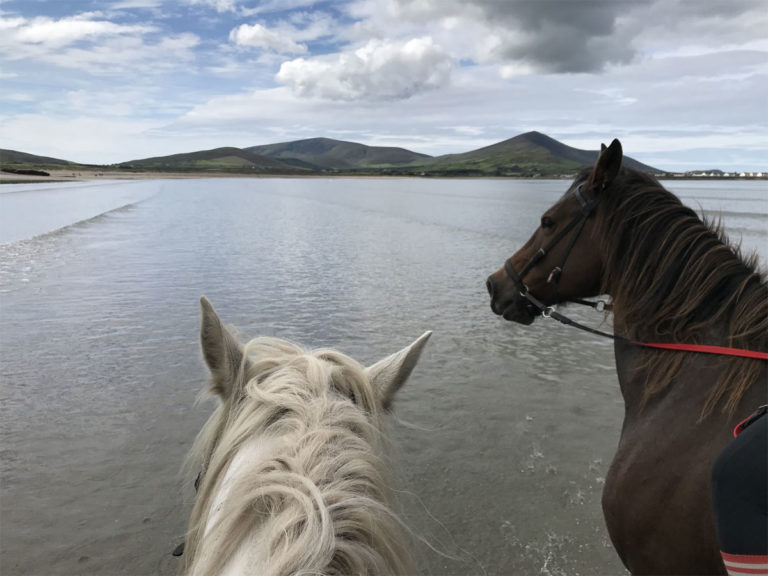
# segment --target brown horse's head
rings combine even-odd
[[[622,146],[615,138],[609,147],[603,146],[595,165],[578,176],[563,197],[542,215],[540,225],[522,248],[509,258],[501,268],[489,276],[486,283],[491,299],[492,310],[506,319],[530,325],[542,311],[523,295],[528,293],[544,305],[551,305],[571,299],[597,295],[601,287],[603,260],[593,235],[594,224],[600,213],[600,199],[619,173],[622,160]]]

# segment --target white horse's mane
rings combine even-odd
[[[202,470],[201,481],[190,520],[180,572],[196,576],[232,573],[271,575],[412,574],[407,532],[391,507],[391,495],[387,476],[386,439],[381,429],[384,407],[364,367],[336,350],[306,351],[287,341],[258,337],[244,346],[229,394],[223,396],[214,376],[213,388],[222,400],[197,437],[185,465],[190,483]]]

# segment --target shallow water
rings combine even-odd
[[[51,185],[44,190],[5,186],[0,191],[0,367],[2,476],[0,570],[4,574],[173,574],[176,564],[169,552],[179,543],[187,520],[176,471],[212,405],[193,403],[207,376],[197,346],[199,295],[207,295],[223,318],[250,336],[271,335],[292,339],[311,347],[336,346],[366,364],[398,349],[428,329],[435,332],[416,371],[399,396],[391,428],[400,504],[411,529],[429,543],[418,546],[419,566],[423,574],[619,574],[623,571],[604,529],[600,501],[602,483],[618,439],[623,407],[617,384],[611,343],[542,321],[530,327],[515,326],[492,315],[483,281],[526,239],[542,212],[568,185],[560,181],[384,179],[230,179]],[[686,202],[711,214],[721,213],[732,235],[767,258],[768,207],[761,182],[674,182],[669,184]],[[602,316],[573,309],[574,318],[600,327]]]

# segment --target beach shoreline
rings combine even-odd
[[[47,170],[50,176],[17,174],[0,171],[0,184],[36,183],[45,182],[68,182],[108,180],[135,180],[158,179],[188,179],[211,178],[244,178],[263,177],[267,175],[255,175],[217,172],[205,173],[165,172],[136,172],[101,170],[96,171],[68,170]],[[271,175],[268,177],[280,177]]]
[[[55,183],[93,181],[127,180],[187,179],[226,178],[236,179],[271,178],[356,178],[387,179],[410,178],[453,179],[473,179],[478,178],[486,180],[500,179],[507,180],[530,180],[545,179],[572,180],[574,175],[565,174],[557,176],[536,177],[476,175],[414,174],[385,174],[329,172],[301,173],[253,173],[215,172],[178,172],[103,170],[55,170],[47,170],[49,176],[18,174],[0,171],[0,185],[7,184],[39,183],[44,182]],[[659,175],[659,180],[763,180],[768,179],[768,175],[757,177],[700,177],[688,175]]]
[[[15,174],[0,171],[0,185],[5,184],[39,183],[44,182],[52,183],[121,180],[188,179],[222,178],[241,179],[267,178],[271,179],[284,178],[288,179],[343,178],[370,179],[389,179],[418,178],[423,176],[408,174],[386,174],[327,172],[301,173],[252,173],[212,172],[170,172],[152,171],[138,172],[116,171],[83,171],[61,170],[47,170],[50,176]],[[525,178],[504,176],[461,176],[429,175],[432,179],[448,178],[453,179],[460,178],[469,179],[473,178],[492,179],[529,179]],[[559,179],[572,179],[571,176]]]

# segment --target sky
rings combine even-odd
[[[627,155],[663,170],[712,169],[768,172],[768,0],[345,0],[322,2],[293,0],[0,0],[0,147],[85,163],[106,164],[225,146],[245,147],[321,136],[379,146],[397,146],[432,155],[470,151],[535,129],[574,147],[594,150],[618,137]]]

